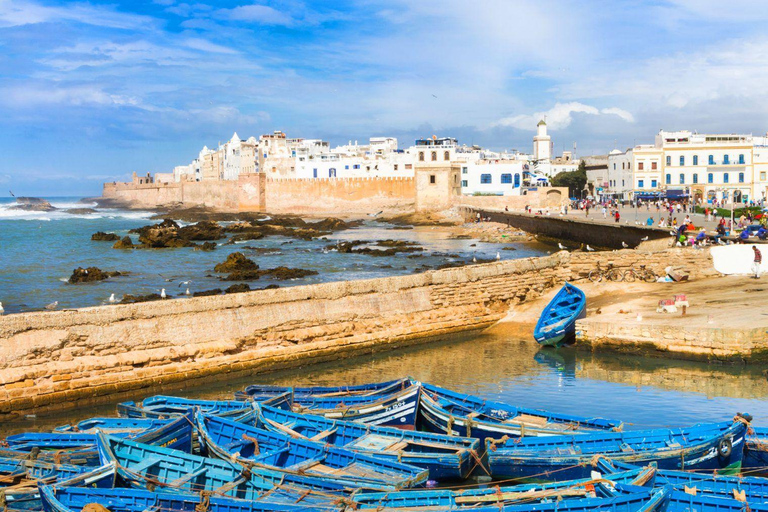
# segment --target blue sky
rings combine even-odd
[[[132,171],[166,172],[192,159],[203,145],[212,146],[231,137],[233,131],[244,137],[280,129],[295,137],[324,138],[335,144],[381,135],[396,135],[404,147],[416,138],[436,134],[496,149],[529,150],[536,122],[546,113],[557,153],[576,144],[581,155],[650,142],[658,129],[764,133],[768,127],[768,3],[742,0],[565,1],[549,0],[445,0],[438,2],[395,0],[323,1],[206,1],[148,0],[97,2],[34,0],[0,0],[0,194],[69,195],[98,194],[103,180],[126,179]]]

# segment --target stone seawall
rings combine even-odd
[[[78,310],[19,314],[0,317],[0,415],[19,414],[41,407],[62,408],[114,399],[107,396],[124,394],[146,387],[233,372],[248,373],[295,366],[389,348],[462,331],[486,328],[505,316],[510,305],[536,297],[570,277],[567,252],[546,257],[514,260],[379,279],[319,284],[220,296],[127,305],[97,307]]]

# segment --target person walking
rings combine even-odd
[[[753,248],[754,258],[753,264],[754,278],[759,280],[760,274],[760,270],[762,259],[762,255],[761,251],[754,244],[752,247]]]

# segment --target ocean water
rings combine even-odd
[[[318,275],[281,282],[267,277],[247,283],[254,289],[269,285],[290,286],[332,281],[374,278],[420,271],[423,265],[434,267],[444,263],[460,261],[470,263],[473,257],[480,259],[494,258],[501,247],[476,241],[450,239],[445,228],[417,227],[412,230],[393,230],[389,224],[371,221],[362,226],[328,235],[327,240],[306,241],[283,237],[272,237],[231,245],[220,245],[212,252],[196,251],[191,248],[140,250],[112,250],[113,242],[95,242],[90,239],[93,233],[99,231],[114,233],[122,237],[131,229],[158,222],[150,220],[152,213],[148,212],[97,208],[95,203],[82,203],[80,198],[47,198],[59,210],[50,212],[29,212],[10,209],[15,203],[13,198],[0,198],[0,260],[3,270],[0,274],[0,299],[7,314],[40,310],[57,300],[59,309],[104,305],[113,293],[119,301],[124,294],[140,295],[158,293],[165,288],[166,294],[184,300],[187,287],[192,292],[228,287],[234,282],[221,282],[212,269],[230,253],[240,251],[255,261],[263,269],[284,266],[316,270]],[[427,250],[415,257],[405,253],[384,257],[322,251],[326,246],[342,240],[380,240],[392,238],[416,242]],[[95,266],[105,271],[119,271],[128,273],[105,281],[72,285],[66,282],[75,268]],[[552,249],[542,244],[513,244],[514,251],[499,251],[503,259],[539,256]],[[65,209],[92,207],[97,213],[76,215],[66,213]],[[248,251],[245,246],[276,249],[276,253],[258,254]],[[131,235],[135,243],[138,235]]]

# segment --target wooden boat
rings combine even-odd
[[[351,488],[375,490],[394,490],[415,487],[426,482],[429,471],[388,459],[381,459],[353,452],[314,441],[289,437],[284,434],[197,412],[195,418],[202,441],[209,455],[228,460],[234,460],[245,467],[258,467],[298,476],[308,476],[333,482]]]
[[[138,443],[104,434],[98,434],[100,455],[104,463],[115,462],[120,478],[130,486],[136,488],[145,488],[150,485],[159,490],[205,491],[247,500],[258,500],[268,496],[281,502],[295,502],[299,500],[309,505],[327,504],[352,491],[343,486],[321,479],[293,475],[254,467],[246,468],[234,462],[188,454],[180,451]]]
[[[79,451],[85,456],[91,457],[90,452],[92,452],[93,461],[98,461],[98,454],[96,450],[97,440],[97,434],[76,432],[70,433],[37,433],[29,432],[6,437],[6,442],[10,449],[25,452],[33,450],[49,451],[54,450],[60,452],[66,450]],[[190,417],[182,417],[171,421],[156,422],[152,423],[155,427],[143,431],[129,432],[121,432],[113,435],[132,439],[138,442],[160,446],[191,452],[193,435],[193,425]]]
[[[744,442],[748,424],[738,416],[733,422],[716,424],[698,425],[689,428],[646,430],[616,433],[593,433],[577,436],[528,437],[517,439],[485,440],[489,468],[493,477],[498,478],[553,480],[567,480],[587,477],[601,455],[617,461],[638,464],[656,463],[660,469],[698,470],[715,470],[724,474],[738,472],[741,466]]]
[[[480,444],[477,439],[443,435],[385,427],[372,426],[348,421],[332,420],[321,416],[295,413],[261,405],[256,405],[257,415],[253,422],[254,426],[289,435],[294,438],[326,443],[348,450],[389,460],[398,461],[428,470],[430,479],[438,481],[467,478],[474,467],[480,463],[478,452]]]
[[[490,506],[501,507],[517,503],[529,503],[540,500],[556,500],[591,497],[610,498],[616,494],[616,484],[653,488],[656,469],[652,466],[634,468],[621,472],[613,470],[610,475],[577,480],[543,484],[497,485],[481,488],[418,490],[380,493],[356,493],[352,498],[355,509],[369,509],[456,510],[474,510],[478,507]]]
[[[765,427],[761,428],[753,428],[753,433],[748,433],[744,450],[744,458],[742,464],[743,470],[748,470],[756,474],[768,474],[768,428]]]
[[[586,297],[582,290],[566,282],[560,290],[544,309],[534,329],[534,337],[538,343],[548,346],[559,346],[564,343],[572,341],[575,334],[575,321],[584,316],[586,304]]]
[[[243,391],[235,393],[235,399],[246,399],[256,397],[266,397],[290,392],[297,397],[303,397],[307,396],[318,397],[367,396],[390,394],[410,386],[412,382],[407,378],[396,379],[396,380],[358,385],[330,387],[326,386],[304,387],[277,386],[265,385],[249,385]]]
[[[102,432],[113,435],[139,433],[160,427],[169,423],[172,419],[124,418],[119,417],[115,418],[109,417],[95,417],[81,421],[76,424],[63,425],[55,428],[52,432],[65,433],[87,433],[94,434],[98,432]]]
[[[314,414],[329,418],[381,426],[394,426],[405,429],[414,429],[415,425],[421,385],[410,385],[399,391],[385,395],[332,397],[294,396],[293,412]]]
[[[290,512],[341,511],[341,506],[332,506],[327,508],[310,506],[301,503],[293,504],[274,502],[268,500],[252,501],[214,495],[204,497],[196,493],[166,492],[152,492],[147,490],[119,488],[109,489],[100,489],[76,487],[44,485],[39,489],[44,512],[82,512],[89,504],[98,504],[112,512],[135,512],[158,511],[193,512],[203,510],[210,512]],[[92,510],[92,506],[85,510]]]
[[[597,418],[591,418],[559,414],[538,410],[517,407],[510,405],[456,392],[429,384],[422,383],[418,424],[422,430],[459,436],[479,438],[483,443],[486,438],[545,436],[572,434],[581,434],[593,431],[620,431],[623,426],[622,421]]]
[[[666,512],[768,512],[768,503],[748,503],[735,499],[731,499],[718,496],[712,496],[689,492],[674,490],[669,493],[667,500]]]
[[[124,418],[145,418],[164,419],[176,417],[187,414],[191,409],[200,409],[206,413],[235,419],[252,411],[252,401],[232,400],[211,400],[193,399],[161,395],[147,398],[140,402],[125,402],[118,404],[117,409],[118,415]],[[281,394],[259,398],[259,402],[281,408],[290,408],[292,401],[292,395],[289,391]]]
[[[737,496],[743,501],[750,503],[768,502],[768,479],[760,477],[738,475],[734,476],[687,471],[667,470],[658,470],[656,474],[656,485],[666,485],[678,490],[702,495],[715,496],[723,498],[733,498]],[[607,459],[601,458],[596,467],[605,474],[607,478],[612,479],[614,474],[622,474],[637,468],[637,466]]]

